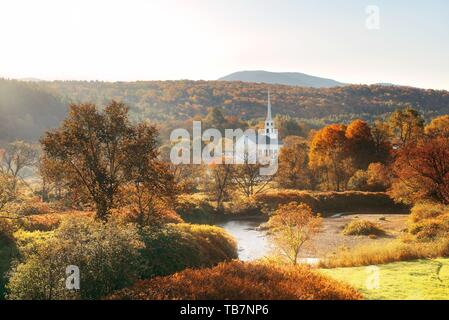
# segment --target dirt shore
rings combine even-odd
[[[406,226],[407,214],[371,214],[361,214],[337,215],[323,219],[323,230],[313,240],[310,245],[302,251],[301,258],[321,258],[326,257],[335,253],[342,248],[350,249],[361,245],[373,243],[381,243],[390,241],[396,238],[402,233]],[[386,235],[381,237],[373,238],[366,236],[346,236],[341,233],[344,228],[352,219],[363,219],[377,223],[382,229],[386,231]]]

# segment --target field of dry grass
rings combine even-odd
[[[224,263],[213,268],[198,270],[188,270],[166,277],[159,277],[138,282],[134,286],[117,292],[109,297],[110,299],[141,300],[263,300],[348,300],[361,299],[362,295],[349,286],[336,281],[306,267],[301,266],[293,267],[284,267],[267,264],[246,263],[235,261],[230,263]]]

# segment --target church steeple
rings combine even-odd
[[[265,134],[271,138],[275,133],[274,121],[273,121],[272,117],[271,106],[271,102],[270,91],[268,91],[268,97],[267,112],[267,116],[265,122]]]
[[[271,122],[272,120],[271,107],[271,103],[270,92],[268,89],[268,98],[267,115],[266,122]]]

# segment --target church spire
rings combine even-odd
[[[266,121],[272,121],[271,107],[271,103],[270,92],[268,89],[268,101],[267,112],[267,116]]]

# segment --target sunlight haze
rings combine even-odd
[[[449,2],[440,0],[425,1],[323,1],[211,1],[193,0],[111,1],[1,0],[0,5],[0,78],[24,78],[122,81],[194,79],[214,80],[233,72],[244,70],[261,70],[304,73],[333,79],[347,83],[375,83],[384,82],[436,89],[449,89]],[[380,10],[380,30],[369,30],[365,27],[366,5],[377,5]]]

